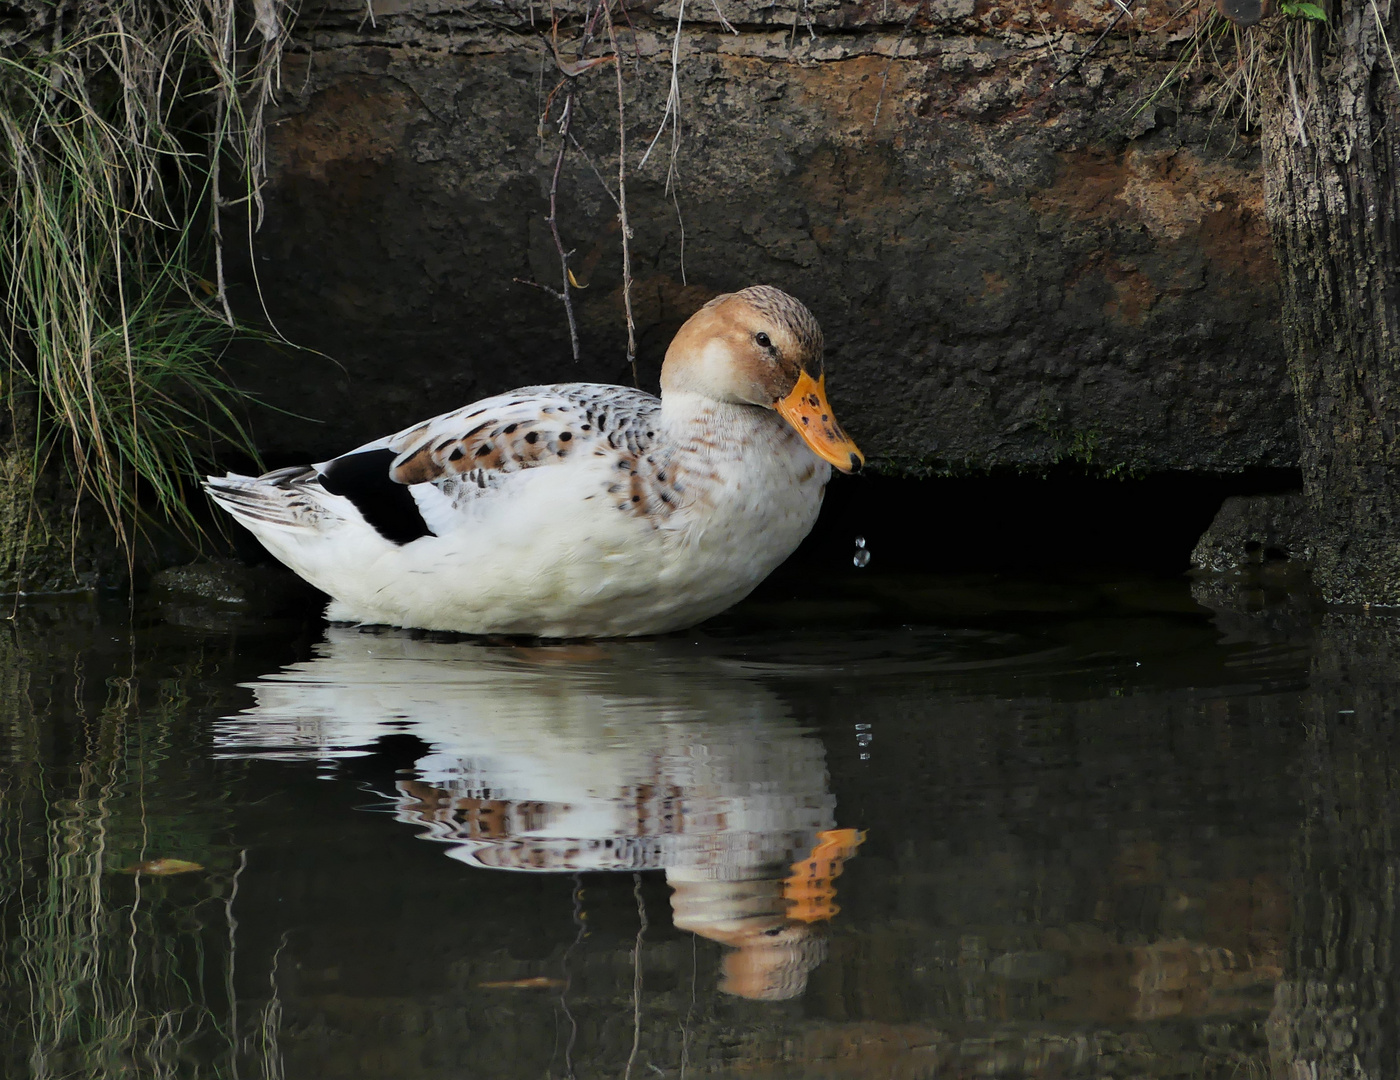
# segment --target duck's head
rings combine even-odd
[[[712,299],[684,324],[669,347],[661,373],[661,392],[690,392],[723,402],[748,404],[774,409],[798,432],[813,452],[843,472],[853,472],[864,464],[864,456],[836,421],[825,394],[823,363],[824,341],[817,320],[800,301],[772,286],[758,285]]]

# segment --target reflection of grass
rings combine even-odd
[[[215,841],[227,792],[205,790],[191,780],[181,736],[188,727],[187,682],[199,669],[157,684],[156,701],[143,707],[141,679],[108,678],[106,702],[89,712],[78,704],[71,765],[45,765],[42,758],[62,760],[63,711],[82,699],[83,684],[102,677],[75,664],[73,698],[68,702],[50,686],[30,687],[23,660],[0,639],[0,725],[12,754],[0,764],[0,922],[8,960],[0,969],[0,1021],[11,1043],[0,1062],[36,1080],[237,1075],[281,1076],[276,981],[269,1001],[245,1023],[239,1023],[233,981],[236,946],[232,901],[237,889],[239,856]],[[212,869],[168,879],[129,876],[120,870],[155,854],[185,856]]]

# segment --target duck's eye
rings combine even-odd
[[[765,332],[760,332],[755,335],[755,341],[761,348],[768,349],[772,348],[771,340]]]

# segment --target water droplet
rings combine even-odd
[[[864,548],[857,548],[853,557],[853,565],[857,568],[864,568],[869,564],[871,557],[870,552]]]

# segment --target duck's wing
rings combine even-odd
[[[390,469],[391,477],[400,484],[434,483],[480,473],[490,483],[516,470],[558,463],[591,450],[604,449],[619,453],[641,453],[654,439],[660,400],[642,392],[623,387],[592,384],[568,384],[526,388],[481,401],[435,418],[390,437],[383,445],[396,453]]]
[[[619,470],[635,476],[637,462],[655,441],[660,402],[656,397],[628,388],[595,384],[566,384],[529,387],[480,401],[369,444],[314,467],[320,486],[351,501],[366,521],[387,538],[401,544],[428,534],[441,535],[466,521],[472,502],[507,494],[524,470],[558,466],[588,454],[617,459]]]

